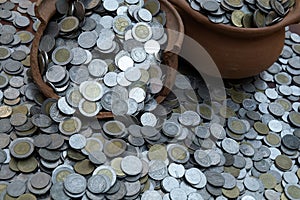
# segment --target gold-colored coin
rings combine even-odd
[[[85,152],[82,153],[88,154],[88,153],[98,151],[103,149],[103,145],[99,139],[95,138],[88,138],[86,142],[86,145],[84,149]],[[87,153],[85,153],[86,151]]]
[[[288,112],[289,111],[293,108],[292,107],[288,100],[284,99],[277,99],[275,102],[281,105],[283,105],[281,106],[285,109],[284,110]]]
[[[18,199],[10,196],[6,193],[4,196],[3,200],[15,200]]]
[[[34,171],[35,171],[38,166],[38,161],[33,157],[31,157],[23,160],[19,160],[17,164],[18,169],[22,172],[25,173],[30,173]]]
[[[81,125],[79,120],[76,119],[78,118],[73,117],[68,119],[67,119],[60,123],[61,130],[63,134],[67,135],[71,135],[77,132],[81,129]]]
[[[289,170],[292,166],[293,165],[292,161],[288,156],[284,155],[278,155],[275,159],[275,165],[280,169],[284,171],[285,171]]]
[[[265,27],[266,19],[265,14],[258,9],[254,12],[253,18],[255,19],[253,20],[255,25],[257,28],[264,27]]]
[[[261,174],[259,178],[262,182],[265,188],[267,189],[271,189],[275,188],[275,187],[277,183],[276,179],[272,174],[264,173],[266,174]]]
[[[13,157],[11,157],[11,159],[9,163],[9,166],[12,171],[19,172],[19,170],[17,166],[18,161]]]
[[[255,122],[254,124],[254,128],[258,133],[262,135],[266,135],[269,134],[269,129],[267,125],[261,122]]]
[[[149,179],[148,179],[145,184],[143,190],[142,188],[142,192],[144,192],[150,189],[150,185],[151,183]]]
[[[300,180],[300,169],[298,169],[296,173],[299,180]]]
[[[284,193],[282,193],[280,199],[281,200],[289,200]]]
[[[144,6],[147,10],[149,10],[152,15],[154,16],[159,12],[160,8],[160,6],[159,1],[153,1],[149,0],[151,1],[147,1]]]
[[[236,167],[230,166],[232,167],[224,167],[224,172],[229,173],[235,177],[236,179],[238,177],[240,173],[240,169],[234,168]]]
[[[71,53],[68,49],[62,48],[58,50],[57,50],[54,57],[55,57],[55,58],[59,63],[63,63],[67,61],[71,57]]]
[[[224,196],[230,199],[236,199],[240,194],[240,192],[237,186],[232,189],[227,190],[229,189],[222,189],[222,192]]]
[[[220,109],[220,115],[225,118],[228,118],[236,116],[235,111],[230,108],[226,106],[222,106]]]
[[[22,64],[27,67],[30,67],[30,55],[29,55],[22,61],[21,62]]]
[[[144,184],[148,181],[149,177],[148,175],[145,176],[139,179],[140,183],[143,184]]]
[[[3,182],[1,183],[0,184],[0,194],[4,191],[6,190],[8,183],[7,184]]]
[[[23,194],[16,199],[19,200],[37,200],[36,196],[32,195],[34,194],[27,193],[25,194]]]
[[[144,83],[147,83],[149,80],[150,76],[148,72],[149,71],[147,71],[144,69],[140,69],[141,74],[141,78],[138,80]]]
[[[87,175],[91,174],[94,170],[95,168],[94,164],[87,159],[80,161],[75,164],[74,166],[74,170],[78,173],[82,175]]]
[[[242,21],[243,27],[248,28],[252,28],[253,26],[253,15],[248,13],[246,13],[243,18]]]
[[[80,161],[85,159],[86,157],[86,156],[82,154],[82,153],[72,149],[69,149],[67,152],[67,156],[71,159],[75,160],[76,161]]]
[[[149,160],[160,160],[165,161],[167,158],[167,153],[166,146],[158,144],[151,146],[148,152],[148,156]]]
[[[33,35],[33,34],[27,31],[20,31],[16,33],[20,38],[21,39],[21,43],[25,44],[30,42],[32,41],[34,36]]]
[[[288,117],[289,117],[290,122],[295,126],[300,127],[300,113],[298,112],[290,112]]]
[[[231,20],[234,26],[235,25],[237,27],[243,27],[243,25],[242,20],[245,14],[243,11],[239,10],[234,10],[236,11],[233,11],[231,16]]]
[[[241,7],[242,4],[243,6],[243,1],[241,0],[226,0],[226,3],[232,7]]]
[[[4,99],[3,101],[6,105],[11,106],[17,105],[19,102],[20,104],[21,98],[19,97],[13,100]]]
[[[28,113],[28,108],[26,106],[22,105],[19,105],[12,108],[12,113],[14,114],[19,113],[23,113],[21,114],[27,115]]]
[[[123,140],[119,139],[113,139],[109,141],[105,144],[104,149],[105,150],[103,150],[106,156],[111,157],[115,157],[119,156],[123,153],[124,153],[127,147],[126,143]]]
[[[244,99],[246,99],[250,97],[249,94],[247,94],[243,92],[237,91],[233,89],[231,92],[231,95],[230,93],[232,100],[236,103],[240,104],[242,103]]]
[[[185,160],[187,156],[187,154],[185,150],[183,148],[175,146],[175,147],[172,148],[170,153],[172,157],[176,159],[177,160]]]
[[[286,189],[285,187],[285,192],[286,196],[290,199],[296,200],[300,199],[300,186],[298,185],[289,185],[289,187],[288,185]]]
[[[12,107],[4,105],[0,106],[0,118],[4,118],[9,117],[12,113]]]
[[[118,177],[125,177],[126,175],[121,168],[121,163],[123,158],[119,157],[115,158],[111,161],[111,166],[114,170],[116,173]]]
[[[13,149],[14,152],[18,155],[24,155],[28,153],[31,149],[32,146],[27,142],[25,140],[24,142],[20,142],[15,145]]]
[[[280,137],[276,136],[278,135],[272,134],[268,134],[266,137],[267,142],[271,145],[273,146],[277,146],[280,145],[281,142]]]
[[[15,131],[15,132],[18,136],[23,137],[30,136],[36,132],[38,128],[36,126],[31,129],[27,131]]]
[[[71,32],[78,28],[79,24],[79,20],[75,17],[71,16],[67,17],[66,17],[61,21],[60,26],[60,30],[63,32]]]
[[[282,193],[283,192],[283,188],[281,184],[277,184],[274,189],[275,189],[275,191]]]

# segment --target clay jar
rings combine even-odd
[[[166,80],[164,84],[164,88],[162,90],[156,98],[157,102],[160,103],[164,100],[169,93],[174,83],[176,75],[176,71],[178,67],[178,55],[180,51],[182,45],[184,34],[184,28],[183,23],[178,13],[174,7],[166,0],[160,0],[161,9],[165,11],[166,13],[167,22],[166,25],[168,37],[168,43],[166,48],[163,54],[163,63],[169,66],[166,73]],[[40,40],[47,25],[51,18],[56,12],[56,8],[55,6],[56,0],[38,0],[37,2],[36,13],[41,22],[40,26],[35,34],[35,38],[32,44],[31,55],[31,69],[35,83],[36,83],[41,91],[46,97],[58,99],[59,97],[43,80],[40,71],[38,63],[38,49]],[[109,118],[113,117],[112,112],[100,112],[97,118]]]
[[[209,21],[206,16],[191,8],[187,0],[169,0],[176,8],[179,12],[183,20],[185,26],[186,34],[191,37],[204,47],[210,55],[217,66],[223,78],[238,79],[256,75],[270,67],[277,59],[281,52],[284,45],[285,33],[285,26],[286,26],[300,22],[300,1],[296,1],[294,6],[282,21],[271,26],[260,28],[240,28],[222,24],[215,24]],[[208,68],[204,68],[203,73],[214,76],[213,72]]]

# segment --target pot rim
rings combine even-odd
[[[183,10],[184,12],[195,20],[199,22],[206,27],[218,32],[223,33],[221,34],[231,35],[235,37],[242,37],[246,38],[253,37],[265,36],[270,34],[274,34],[274,32],[277,32],[281,30],[286,26],[300,22],[300,1],[295,1],[295,5],[291,8],[290,8],[289,12],[283,19],[283,20],[271,26],[264,27],[260,28],[241,28],[228,25],[224,24],[215,24],[210,21],[209,20],[206,16],[199,12],[192,9],[189,4],[187,0],[168,0],[177,7],[177,9]]]

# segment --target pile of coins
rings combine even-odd
[[[167,35],[164,29],[166,18],[164,11],[160,11],[160,1],[154,0],[145,2],[141,1],[96,1],[92,3],[88,1],[76,1],[69,5],[65,0],[59,0],[56,4],[58,16],[49,23],[45,34],[40,41],[40,65],[46,82],[62,97],[58,102],[58,107],[61,112],[67,115],[73,115],[77,110],[86,117],[94,117],[102,110],[111,111],[115,115],[135,115],[142,111],[149,111],[148,107],[155,103],[154,96],[160,92],[163,87],[163,75],[160,66],[161,62],[160,58],[163,48],[167,41]],[[70,10],[63,10],[66,6]]]
[[[148,111],[135,115],[116,116],[113,120],[101,120],[75,112],[75,108],[67,102],[67,95],[57,100],[44,98],[33,82],[28,62],[30,53],[30,43],[1,44],[0,52],[10,51],[8,56],[4,52],[0,65],[0,199],[34,200],[101,199],[184,200],[234,199],[249,200],[299,199],[300,189],[299,181],[300,177],[300,115],[299,111],[300,89],[300,36],[286,29],[285,45],[279,59],[267,70],[252,78],[236,81],[225,81],[227,97],[218,101],[212,101],[211,95],[218,95],[209,92],[204,81],[192,71],[185,75],[177,73],[173,90],[162,104],[158,105],[154,103],[144,104]],[[17,61],[23,70],[17,74],[11,74],[13,68],[7,66],[8,71],[3,67],[8,63]],[[5,30],[17,30],[12,32],[15,39],[19,30],[12,24],[1,25],[0,32],[5,34]],[[24,4],[24,0],[19,2],[6,1],[0,5],[13,5],[15,9]],[[32,16],[34,27],[40,22]],[[22,58],[16,59],[15,54],[25,54]],[[87,81],[101,83],[100,79]],[[188,66],[185,62],[181,61],[181,66]],[[62,70],[59,66],[53,70]],[[70,72],[64,68],[66,74]]]
[[[253,28],[258,28],[263,27],[270,26],[281,21],[288,13],[290,8],[293,7],[296,1],[294,0],[220,0],[187,0],[190,4],[191,8],[207,16],[210,21],[214,23],[219,23],[228,24],[236,27]]]

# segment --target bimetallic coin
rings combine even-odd
[[[151,39],[152,37],[152,31],[151,27],[146,23],[144,22],[140,22],[136,24],[135,24],[132,29],[132,34],[133,38],[137,40],[137,41],[144,42],[145,42]]]
[[[67,33],[71,32],[77,29],[79,25],[79,21],[78,18],[72,16],[68,16],[61,20],[60,25],[60,31]]]
[[[80,113],[87,117],[93,117],[97,115],[102,108],[99,102],[95,102],[84,100],[86,99],[81,99],[81,101],[80,101],[78,106]]]
[[[189,152],[188,151],[184,146],[175,144],[172,144],[167,146],[168,155],[170,159],[177,163],[183,164],[187,162],[189,160],[190,156]]]
[[[84,81],[80,86],[80,91],[83,97],[87,100],[92,101],[96,101],[100,99],[103,95],[103,88],[101,84],[95,81]]]
[[[27,158],[33,153],[34,149],[34,147],[33,140],[29,138],[18,138],[20,139],[16,139],[10,143],[9,150],[10,148],[10,152],[13,157],[22,159]]]
[[[60,65],[65,65],[71,62],[73,58],[73,55],[71,50],[67,47],[61,46],[62,47],[58,47],[55,49],[54,50],[52,54],[52,60],[55,64]]]
[[[65,135],[74,135],[72,134],[77,133],[80,131],[82,124],[80,120],[76,117],[70,117],[72,118],[67,118],[60,122],[59,127],[60,132],[64,134]]]

